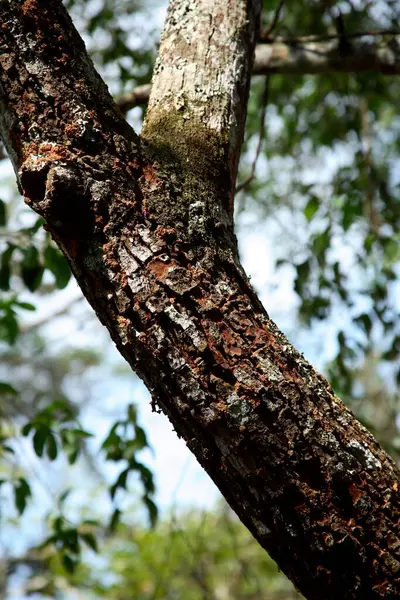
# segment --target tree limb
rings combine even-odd
[[[362,34],[369,36],[368,39],[348,36],[352,50],[344,56],[339,49],[340,42],[338,36],[330,36],[326,41],[321,41],[319,36],[311,36],[304,38],[281,38],[270,38],[275,41],[257,45],[252,75],[275,74],[292,74],[296,75],[313,74],[328,74],[334,72],[352,73],[363,72],[379,73],[387,75],[400,75],[400,35],[390,34],[382,35],[382,39],[378,40],[371,34]],[[136,87],[132,92],[125,95],[117,101],[124,113],[136,106],[145,105],[148,101],[151,84]]]
[[[219,13],[210,9],[210,1],[200,0],[197,5],[191,0],[172,0],[169,7],[153,76],[149,104],[142,130],[142,137],[157,145],[166,135],[166,129],[170,130],[167,136],[176,153],[183,152],[193,160],[204,160],[205,155],[213,156],[213,174],[220,187],[219,196],[226,185],[229,197],[223,201],[223,209],[228,213],[228,221],[232,215],[236,177],[243,137],[255,43],[258,34],[256,13],[260,11],[260,0],[249,0],[247,9],[242,1],[225,3],[218,0]],[[218,145],[218,159],[215,152]],[[193,34],[197,39],[192,43]]]
[[[332,72],[373,72],[388,75],[400,75],[400,35],[386,35],[379,39],[372,37],[365,37],[355,38],[348,35],[348,52],[342,53],[340,45],[340,38],[336,36],[326,41],[317,41],[297,39],[281,41],[276,40],[272,43],[257,45],[256,56],[253,74],[275,73],[288,74],[326,74]]]
[[[0,1],[0,131],[12,159],[27,203],[46,220],[46,227],[68,259],[78,283],[123,356],[146,383],[154,404],[161,408],[249,530],[309,600],[376,600],[400,597],[399,473],[394,463],[334,393],[326,381],[288,341],[271,320],[252,289],[239,263],[228,203],[234,181],[245,116],[251,62],[261,3],[257,0],[171,0],[142,141],[124,121],[93,66],[60,0]]]

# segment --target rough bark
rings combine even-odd
[[[59,0],[48,0],[45,8],[37,0],[17,1],[0,0],[1,132],[27,203],[46,219],[46,227],[63,250],[84,293],[124,357],[149,387],[154,404],[163,410],[247,527],[309,600],[395,598],[400,597],[399,474],[393,462],[332,391],[325,379],[292,347],[261,306],[239,264],[232,227],[231,199],[244,123],[252,54],[260,5],[256,0],[172,0],[156,68],[151,101],[141,141],[125,122],[85,53],[84,46]]]
[[[336,38],[324,41],[302,38],[290,40],[277,38],[273,41],[263,44],[259,44],[256,48],[252,75],[283,74],[303,75],[308,74],[327,74],[333,72],[353,73],[362,72],[379,73],[387,75],[400,75],[400,36],[392,34],[385,35],[350,39],[344,53],[340,46],[340,40]],[[118,100],[119,107],[125,112],[136,106],[147,104],[150,94],[151,84],[138,87]]]

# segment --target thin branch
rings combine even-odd
[[[382,40],[362,40],[352,43],[350,52],[344,56],[339,47],[340,39],[339,35],[327,36],[311,36],[292,38],[273,37],[256,47],[255,61],[253,68],[253,75],[258,75],[275,73],[288,74],[311,74],[339,72],[349,73],[360,72],[380,73],[387,75],[400,75],[400,35],[388,30],[347,35],[346,39],[355,39],[370,36],[383,36]],[[116,101],[124,113],[136,106],[143,105],[147,103],[151,88],[150,84],[140,86]]]
[[[291,36],[287,37],[283,36],[273,36],[269,35],[264,32],[260,38],[259,42],[271,44],[277,43],[292,44],[336,40],[341,37],[339,33],[331,34],[323,34],[303,36],[297,36],[295,37]],[[400,30],[385,29],[383,30],[376,30],[357,32],[350,34],[346,33],[346,37],[347,39],[367,37],[372,37],[388,35],[396,36],[400,35]]]
[[[252,165],[250,173],[247,178],[236,187],[235,193],[237,193],[243,189],[254,179],[257,163],[261,150],[265,132],[265,126],[266,110],[268,102],[270,85],[270,75],[266,75],[265,84],[263,93],[262,98],[262,107],[260,116],[259,135],[255,156]]]
[[[388,36],[388,35],[379,40],[373,38],[353,40],[345,54],[343,54],[341,44],[341,37],[335,36],[328,41],[302,41],[291,39],[290,44],[283,41],[276,41],[271,44],[259,44],[256,48],[256,54],[253,69],[253,74],[279,73],[284,74],[311,74],[339,72],[349,73],[362,72],[370,72],[388,75],[400,74],[400,35]]]
[[[26,324],[21,326],[20,331],[23,334],[29,333],[45,325],[55,318],[62,316],[68,313],[74,304],[79,303],[83,298],[82,294],[72,300],[67,304],[37,320],[31,323]]]
[[[261,33],[260,38],[263,39],[263,35],[264,36],[268,37],[275,29],[278,23],[280,16],[284,3],[285,0],[280,0],[280,2],[275,12],[274,17],[271,24],[269,26],[265,31]]]
[[[124,115],[132,108],[136,106],[143,106],[147,104],[150,93],[151,88],[151,84],[146,84],[137,87],[131,92],[124,95],[117,99],[117,103],[119,107]]]

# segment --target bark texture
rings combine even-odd
[[[238,262],[230,204],[243,128],[253,50],[260,6],[256,0],[172,0],[153,82],[153,92],[141,141],[125,122],[92,65],[60,1],[0,1],[1,133],[16,170],[27,203],[46,219],[46,227],[63,250],[84,293],[125,358],[149,388],[155,406],[163,410],[245,524],[307,598],[318,600],[394,598],[400,597],[399,474],[393,462],[332,391],[325,379],[292,347],[261,306]]]

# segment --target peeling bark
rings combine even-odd
[[[46,226],[68,259],[78,283],[120,351],[151,391],[154,406],[162,409],[247,527],[309,600],[396,598],[400,597],[399,474],[393,462],[333,392],[326,380],[292,347],[261,306],[238,262],[230,205],[244,123],[253,48],[258,27],[259,2],[248,0],[172,0],[153,82],[153,91],[142,140],[126,124],[85,52],[84,46],[59,0],[48,0],[45,8],[36,0],[18,1],[0,0],[1,134],[14,165],[27,203],[46,220]]]

